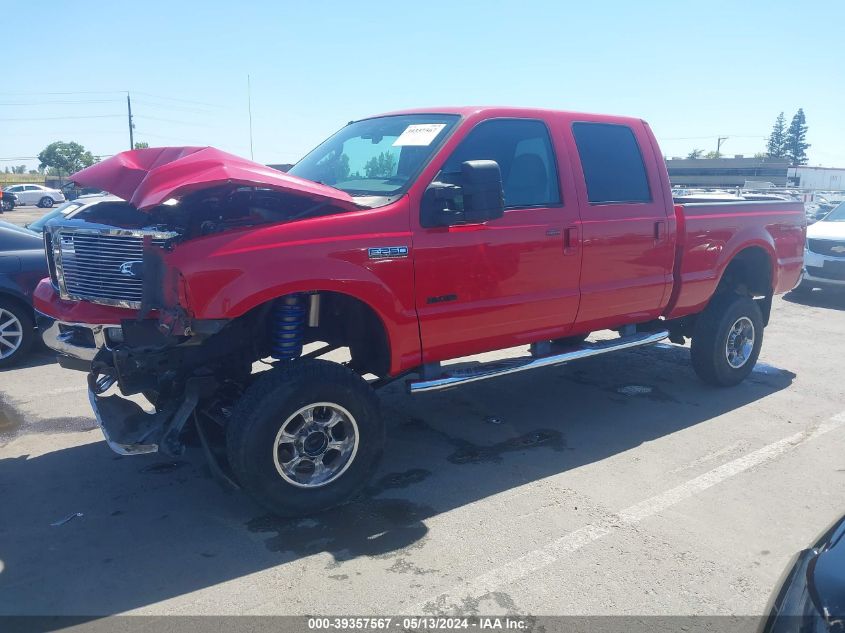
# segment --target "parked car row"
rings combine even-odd
[[[42,233],[47,222],[58,217],[69,217],[82,208],[89,207],[104,201],[115,201],[120,199],[107,195],[88,195],[63,204],[53,209],[37,220],[23,228],[0,220],[0,369],[8,367],[22,360],[27,354],[36,338],[35,327],[35,314],[32,305],[32,294],[39,281],[48,275],[47,261],[45,255]]]
[[[0,213],[7,211],[11,211],[18,204],[17,196],[13,193],[9,191],[0,190]]]
[[[819,221],[808,226],[804,257],[804,271],[797,291],[807,293],[816,288],[845,288],[845,201],[837,206]]]
[[[47,272],[47,267],[42,238],[38,234],[5,222],[0,222],[0,369],[9,366],[23,358],[31,346],[35,337],[35,317],[32,305],[32,294],[35,287]]]
[[[6,209],[4,204],[4,210],[9,210],[15,206],[34,205],[43,208],[51,208],[54,204],[66,201],[64,193],[60,190],[47,187],[43,185],[33,184],[10,185],[3,189],[4,197],[6,193],[13,194],[16,198],[10,208]]]

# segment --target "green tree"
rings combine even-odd
[[[385,178],[393,176],[396,165],[396,159],[394,154],[390,152],[381,152],[379,155],[372,158],[365,164],[364,169],[367,178]]]
[[[135,142],[134,147],[134,149],[145,149],[150,147],[148,142]]]
[[[789,159],[790,163],[795,166],[807,164],[808,160],[806,151],[811,145],[805,142],[808,128],[805,116],[803,109],[799,108],[792,120],[789,127],[786,132],[785,141],[785,157]]]
[[[38,157],[40,164],[40,169],[47,169],[47,174],[62,176],[71,174],[91,165],[95,162],[93,155],[80,144],[73,142],[56,141],[52,143],[39,153]]]
[[[784,113],[782,111],[778,116],[773,126],[772,131],[767,140],[766,154],[770,157],[777,158],[782,158],[785,156],[786,132]]]
[[[702,156],[706,159],[717,159],[722,157],[721,153],[717,151],[710,151]]]
[[[703,156],[704,150],[695,148],[687,155],[686,159],[699,159]]]

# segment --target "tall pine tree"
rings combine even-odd
[[[767,148],[766,152],[767,156],[775,158],[782,158],[785,156],[786,128],[784,114],[782,111],[778,116],[767,141]]]
[[[785,144],[785,155],[790,161],[791,165],[805,165],[809,161],[805,150],[811,146],[805,142],[807,130],[806,119],[803,110],[800,108],[794,116],[786,133]]]

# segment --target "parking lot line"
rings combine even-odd
[[[565,555],[573,552],[621,528],[635,524],[741,473],[761,464],[771,461],[779,456],[827,433],[845,425],[845,410],[815,427],[791,435],[719,466],[686,482],[631,506],[600,522],[584,526],[565,535],[506,564],[490,570],[435,597],[418,605],[412,612],[447,612],[468,597],[479,598],[555,563]]]

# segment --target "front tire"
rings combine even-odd
[[[39,201],[38,206],[42,208],[50,208],[54,205],[54,201],[51,197],[45,196]]]
[[[28,308],[22,304],[4,299],[0,299],[0,369],[14,365],[25,357],[33,342],[34,336],[34,325],[32,315]]]
[[[325,360],[298,360],[262,373],[253,382],[235,407],[228,425],[226,441],[229,463],[236,478],[244,489],[263,505],[279,516],[303,516],[324,511],[349,499],[367,482],[383,450],[385,433],[377,398],[371,387],[360,377],[344,366]]]
[[[749,375],[757,361],[762,344],[764,326],[761,312],[756,302],[750,298],[731,294],[715,297],[697,319],[692,337],[691,350],[692,365],[697,374],[704,382],[716,386],[724,387],[737,385]]]

